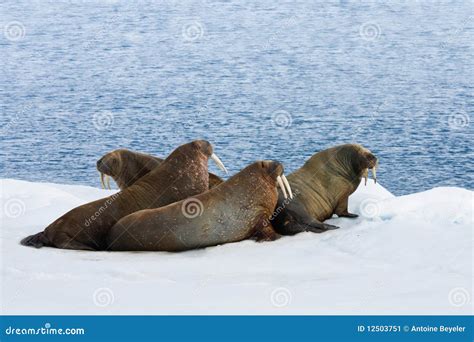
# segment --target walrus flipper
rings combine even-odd
[[[44,246],[48,246],[50,245],[48,240],[44,234],[44,232],[39,232],[39,233],[32,235],[29,236],[21,240],[20,243],[21,245],[34,247],[36,248],[40,248]]]
[[[307,232],[322,233],[328,230],[338,229],[339,227],[321,222],[302,213],[296,213],[286,208],[285,216],[282,223],[278,225],[278,232],[282,234],[289,235],[293,235],[302,232]]]
[[[353,218],[358,218],[359,216],[359,215],[347,212],[343,213],[336,214],[339,216],[337,217]]]
[[[297,221],[289,222],[289,224],[284,228],[290,231],[292,231],[294,235],[295,234],[301,232],[305,232],[322,233],[327,231],[330,230],[338,229],[339,227],[337,226],[324,223],[315,220],[310,223],[310,224],[306,223],[302,223]]]
[[[282,236],[276,232],[274,228],[265,215],[262,215],[259,219],[254,229],[254,233],[251,238],[258,242],[271,241],[277,240]]]
[[[335,214],[339,217],[353,218],[357,218],[359,215],[351,213],[348,212],[348,197],[344,198],[346,199],[341,200],[341,201],[337,206],[335,210]]]

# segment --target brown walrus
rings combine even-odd
[[[358,216],[348,212],[348,198],[359,186],[362,176],[367,183],[368,169],[372,169],[375,182],[376,179],[377,158],[368,150],[357,144],[346,144],[327,149],[315,154],[299,169],[289,175],[288,180],[295,194],[294,200],[285,200],[281,193],[272,222],[276,231],[281,234],[290,235],[305,231],[320,233],[330,229],[337,229],[337,226],[321,223],[325,220],[330,218],[335,214],[341,217],[354,218]]]
[[[96,162],[97,169],[100,173],[102,187],[111,189],[108,176],[111,176],[121,190],[131,186],[139,179],[151,171],[163,162],[163,159],[147,154],[136,152],[126,149],[118,149],[111,152],[107,153]],[[223,180],[215,174],[209,173],[209,187],[211,188],[223,182]]]
[[[125,149],[118,149],[107,153],[96,162],[97,169],[101,176],[101,183],[103,188],[110,188],[108,176],[112,177],[115,182],[121,190],[131,186],[139,179],[151,171],[160,164],[164,160],[154,156]]]
[[[88,203],[75,208],[63,215],[47,227],[44,231],[26,238],[20,242],[24,245],[37,247],[48,246],[67,249],[100,250],[104,248],[104,239],[107,232],[119,219],[142,209],[160,207],[206,191],[209,187],[208,164],[208,158],[210,157],[222,164],[218,158],[214,155],[212,146],[208,141],[198,140],[181,146],[176,149],[158,166],[131,186],[111,196]]]
[[[277,184],[283,187],[283,165],[273,161],[260,161],[252,164],[241,171],[222,184],[200,195],[157,209],[141,210],[125,217],[116,223],[108,233],[106,240],[108,250],[125,251],[180,251],[239,241],[252,237],[259,241],[266,240],[273,240],[279,237],[273,229],[269,220],[277,203],[278,193],[276,188]]]

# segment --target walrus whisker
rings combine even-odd
[[[289,183],[285,175],[283,174],[282,173],[281,177],[286,188],[288,192],[290,199],[293,199],[293,194]]]
[[[214,152],[211,156],[211,158],[216,164],[219,168],[227,174],[228,174],[228,171],[222,162],[217,156]]]
[[[287,193],[285,189],[285,187],[282,180],[281,176],[278,176],[277,179],[278,184],[280,187],[283,193],[285,199],[287,199],[288,198]]]
[[[104,175],[101,171],[100,174],[100,178],[102,189],[105,189],[104,179]]]

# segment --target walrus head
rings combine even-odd
[[[284,174],[284,168],[282,163],[275,161],[271,161],[267,160],[265,161],[261,161],[254,163],[255,167],[259,168],[264,174],[267,179],[276,184],[281,188],[284,198],[287,199],[289,194],[289,196],[292,200],[293,196],[293,192],[287,179]]]
[[[191,141],[191,146],[213,160],[219,168],[227,174],[228,174],[228,171],[222,162],[213,151],[213,148],[211,143],[205,140],[196,140],[192,142]]]
[[[365,184],[367,184],[368,174],[368,169],[372,170],[374,181],[376,184],[376,169],[378,165],[378,160],[374,154],[369,150],[358,144],[348,144],[338,147],[337,156],[338,160],[347,165],[358,178],[365,177]]]
[[[207,173],[207,168],[208,158],[212,159],[221,170],[228,174],[228,172],[226,168],[222,162],[213,151],[213,147],[211,143],[205,140],[196,140],[191,142],[184,144],[175,149],[164,161],[164,162],[168,163],[173,170],[181,172],[181,165],[176,166],[177,163],[186,165],[191,166],[196,163],[199,159],[201,163],[205,163]],[[216,179],[214,179],[214,186],[220,183],[219,178],[216,183]],[[213,178],[216,178],[214,174]]]
[[[104,155],[104,156],[97,161],[97,169],[100,173],[101,177],[101,183],[103,188],[110,188],[109,176],[112,177],[119,187],[121,189],[131,186],[134,182],[149,172],[161,163],[161,159],[146,154],[134,152],[126,149],[118,149]]]

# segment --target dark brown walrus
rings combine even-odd
[[[337,229],[337,226],[321,223],[325,220],[330,218],[335,214],[341,217],[354,218],[358,216],[348,212],[348,198],[358,187],[363,176],[367,183],[368,169],[372,169],[375,182],[376,174],[377,158],[368,150],[357,144],[345,144],[328,149],[315,154],[299,169],[288,176],[288,180],[295,194],[294,200],[285,200],[280,193],[277,209],[275,211],[275,217],[272,221],[276,231],[281,234],[290,235],[305,231],[320,233],[330,229]]]
[[[282,186],[283,167],[280,163],[271,161],[260,161],[252,164],[220,185],[200,195],[157,209],[142,210],[125,217],[115,224],[109,232],[107,238],[108,250],[125,251],[180,251],[239,241],[252,237],[260,241],[265,240],[273,240],[279,237],[274,231],[269,220],[277,203],[278,195],[276,185]]]
[[[104,156],[97,161],[97,169],[101,175],[101,183],[103,188],[110,187],[108,176],[112,177],[120,189],[123,190],[132,185],[138,180],[163,162],[163,159],[154,156],[125,149],[118,149],[104,155]],[[215,174],[209,173],[209,187],[211,188],[223,182],[223,180]]]
[[[37,247],[48,246],[66,249],[99,250],[104,249],[104,239],[107,232],[118,220],[127,215],[143,209],[160,207],[206,191],[209,187],[208,164],[208,158],[212,156],[215,160],[212,146],[208,141],[199,140],[181,146],[176,149],[157,167],[130,187],[111,196],[85,204],[74,209],[65,214],[48,226],[44,231],[26,238],[20,242],[24,245]]]

